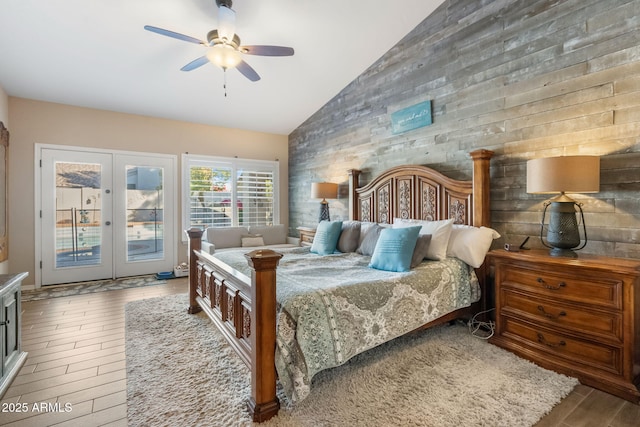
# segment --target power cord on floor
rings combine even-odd
[[[477,320],[478,316],[488,313],[494,310],[494,308],[476,313],[467,323],[469,330],[471,335],[477,338],[486,340],[490,338],[494,335],[495,331],[495,322],[492,320],[486,321],[481,321]]]

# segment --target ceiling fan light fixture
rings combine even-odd
[[[225,42],[232,42],[235,32],[235,11],[221,4],[218,11],[218,36]]]
[[[240,62],[242,60],[240,52],[239,52],[231,46],[223,44],[218,44],[208,49],[206,55],[207,59],[212,63],[224,69],[235,68]]]
[[[242,54],[274,57],[281,56],[290,56],[294,55],[294,49],[289,47],[266,45],[258,45],[242,46],[240,38],[235,32],[235,12],[232,8],[232,0],[215,0],[218,11],[219,28],[210,30],[207,34],[206,41],[172,31],[157,27],[146,25],[143,29],[168,37],[204,46],[207,48],[205,55],[201,56],[182,67],[181,71],[191,71],[210,62],[224,70],[226,83],[226,69],[231,68],[236,68],[238,72],[251,81],[255,82],[260,80],[259,74],[246,62],[242,58]]]

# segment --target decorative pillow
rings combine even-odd
[[[496,231],[490,228],[484,226],[479,228],[466,225],[453,225],[452,230],[447,249],[447,255],[451,257],[455,257],[463,261],[474,268],[479,268],[484,261],[486,254],[489,250],[493,240],[499,238],[500,234]]]
[[[370,222],[372,223],[362,223],[361,227],[359,245],[356,251],[359,254],[368,256],[372,256],[374,252],[380,233],[384,229],[380,225]]]
[[[262,236],[258,234],[251,234],[249,235],[243,235],[241,239],[241,246],[244,247],[249,247],[264,246],[265,244],[264,240]]]
[[[311,247],[310,252],[322,255],[327,255],[335,252],[342,227],[342,221],[321,221],[317,227],[313,242]]]
[[[416,225],[415,227],[399,228],[386,228],[382,229],[373,254],[369,266],[376,269],[388,271],[401,272],[409,271],[411,264],[413,254],[421,227]]]
[[[411,262],[411,268],[417,267],[426,257],[432,237],[430,234],[422,234],[418,236]]]
[[[355,252],[359,245],[360,234],[361,224],[359,221],[345,221],[342,225],[342,229],[339,238],[337,246],[338,251],[345,253],[351,252]]]
[[[434,260],[444,260],[447,255],[447,249],[454,219],[452,219],[434,221],[410,220],[395,218],[393,226],[395,228],[399,228],[410,227],[418,225],[422,227],[419,234],[431,234],[432,238],[428,249],[426,258]]]

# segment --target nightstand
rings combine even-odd
[[[495,281],[496,331],[490,342],[513,352],[545,368],[578,378],[582,383],[618,396],[638,404],[640,400],[640,270],[640,260],[611,258],[580,254],[578,258],[550,257],[546,251],[535,250],[516,252],[490,251],[487,260],[495,266]]]
[[[309,227],[301,227],[303,226],[296,228],[299,232],[300,240],[300,246],[311,246],[316,232],[316,228],[314,226],[313,228]]]

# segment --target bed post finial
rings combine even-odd
[[[361,174],[361,170],[355,169],[348,169],[349,181],[349,220],[360,220],[360,216],[358,210],[357,202],[358,198],[357,197],[356,190],[359,186],[359,175]]]
[[[483,226],[490,227],[491,223],[490,212],[490,160],[495,152],[485,149],[481,149],[470,152],[473,162],[473,198],[474,202],[473,211],[473,225],[478,227]]]
[[[196,300],[198,283],[197,264],[197,257],[194,253],[194,251],[201,251],[201,241],[203,233],[203,230],[195,227],[185,231],[189,237],[189,245],[188,249],[189,261],[189,301],[188,314],[194,314],[200,312],[201,309]]]

